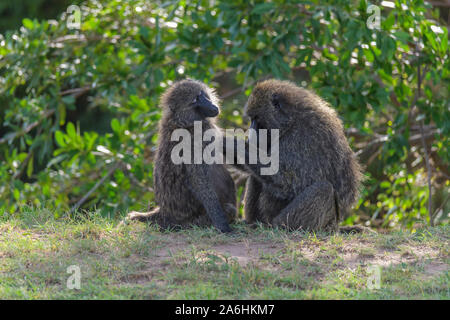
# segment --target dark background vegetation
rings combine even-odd
[[[316,92],[336,108],[344,123],[349,141],[365,168],[366,179],[360,200],[346,224],[361,223],[378,228],[406,228],[413,230],[422,224],[448,223],[449,167],[448,138],[450,126],[449,99],[448,2],[426,2],[418,0],[400,0],[391,2],[394,7],[381,6],[379,1],[373,1],[381,8],[381,29],[372,31],[366,27],[368,2],[344,0],[318,1],[139,1],[43,1],[0,1],[0,215],[9,216],[21,211],[42,208],[51,209],[55,216],[64,216],[78,209],[95,209],[108,216],[120,216],[131,210],[143,210],[153,205],[152,164],[159,116],[158,97],[174,81],[189,76],[206,82],[217,89],[224,103],[219,125],[228,128],[248,126],[247,120],[242,118],[243,105],[255,82],[268,77],[289,79]],[[67,29],[65,9],[72,3],[81,4],[81,30]],[[244,188],[242,179],[238,179],[240,200]]]

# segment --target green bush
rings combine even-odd
[[[152,157],[155,149],[157,123],[160,116],[158,97],[173,81],[189,76],[217,86],[225,100],[220,124],[227,127],[247,126],[242,119],[242,106],[255,81],[268,76],[292,80],[315,91],[336,108],[344,122],[350,142],[366,169],[367,178],[361,199],[347,223],[370,221],[373,226],[391,227],[401,225],[413,229],[416,223],[429,219],[427,207],[429,193],[426,179],[430,176],[433,198],[431,211],[446,219],[449,179],[449,71],[448,30],[438,22],[437,12],[420,0],[397,0],[394,8],[382,7],[380,29],[369,29],[365,23],[372,18],[366,1],[335,0],[331,1],[173,1],[118,0],[102,1],[91,0],[81,5],[81,30],[68,29],[65,14],[56,22],[24,19],[22,29],[0,37],[0,214],[13,214],[27,206],[43,206],[54,211],[57,216],[67,214],[70,209],[97,207],[103,214],[112,216],[133,209],[142,210],[152,203]]]

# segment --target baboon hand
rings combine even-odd
[[[218,208],[215,209],[217,210],[211,209],[206,212],[209,216],[213,224],[217,229],[223,233],[228,233],[232,232],[232,230],[227,220],[225,212],[222,209],[218,203]]]

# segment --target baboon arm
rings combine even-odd
[[[260,170],[262,166],[258,163],[250,164],[249,145],[248,141],[237,137],[223,136],[223,154],[227,164],[231,165],[235,168],[246,173],[250,174],[255,177],[262,182],[263,181],[260,177]],[[244,151],[242,155],[238,151],[239,146],[238,142],[244,145]]]
[[[291,230],[295,230],[324,231],[336,231],[338,226],[336,209],[335,208],[335,196],[333,187],[329,181],[319,181],[310,186],[295,198],[282,210],[280,214],[273,219],[272,224],[274,226],[285,227]]]
[[[256,217],[259,211],[258,204],[259,197],[262,190],[262,186],[260,182],[253,176],[249,176],[246,183],[244,203],[244,207],[245,219],[247,223],[252,223],[256,221]]]
[[[207,165],[187,165],[186,168],[187,178],[185,182],[187,186],[191,191],[196,199],[202,203],[208,216],[209,216],[214,226],[222,232],[230,232],[232,231],[228,223],[226,215],[221,205],[212,183],[208,174],[208,169]]]

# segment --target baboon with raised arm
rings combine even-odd
[[[272,175],[261,175],[260,170],[264,166],[259,163],[253,164],[237,165],[236,168],[249,172],[250,176],[247,181],[244,203],[245,218],[248,223],[261,222],[274,226],[285,227],[291,230],[330,231],[337,231],[339,222],[347,216],[358,195],[358,191],[362,177],[360,166],[345,137],[342,124],[335,111],[315,94],[288,81],[268,80],[256,85],[248,100],[246,112],[251,119],[251,129],[279,129],[279,171]]]
[[[148,213],[132,212],[128,215],[128,220],[151,221],[156,223],[163,228],[177,227],[187,227],[191,225],[206,226],[213,225],[222,232],[231,232],[230,224],[236,217],[236,206],[235,185],[230,175],[223,165],[217,164],[194,163],[190,164],[183,163],[175,164],[172,159],[172,150],[179,143],[171,139],[173,132],[177,129],[185,129],[190,132],[191,145],[194,145],[194,121],[201,121],[203,130],[216,129],[213,118],[219,114],[217,99],[213,91],[203,83],[188,79],[176,83],[161,96],[161,104],[163,112],[159,125],[159,136],[158,147],[154,165],[154,179],[155,201],[160,206]]]

